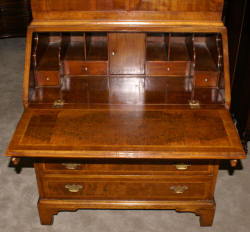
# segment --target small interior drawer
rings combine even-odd
[[[219,72],[213,71],[195,71],[194,76],[194,86],[197,87],[217,87],[218,83],[219,76]]]
[[[103,61],[80,61],[74,60],[76,61],[70,60],[65,60],[64,63],[64,73],[67,75],[107,75],[107,62]]]
[[[51,71],[38,70],[37,72],[36,70],[36,74],[37,84],[39,86],[56,86],[60,85],[60,73],[59,71],[49,70]]]
[[[156,76],[189,76],[190,72],[190,68],[191,62],[187,61],[148,61],[146,64],[146,71],[147,75]]]
[[[89,178],[81,179],[76,178],[72,179],[60,178],[49,178],[44,181],[44,193],[46,198],[62,199],[81,199],[100,200],[98,199],[113,200],[161,200],[200,199],[200,200],[209,198],[212,184],[212,177],[202,178],[146,178],[137,178],[139,177],[129,178],[114,178],[110,179],[104,178]]]
[[[139,161],[141,162],[131,160],[129,161],[118,161],[114,162],[106,161],[90,161],[80,162],[76,160],[72,162],[61,160],[62,161],[40,163],[41,171],[46,174],[77,174],[89,174],[118,175],[184,175],[203,175],[212,174],[213,170],[213,165],[207,161],[187,161],[183,160],[163,161]]]

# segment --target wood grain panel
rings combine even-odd
[[[203,0],[202,2],[198,0],[184,0],[186,1],[178,0],[152,0],[148,1],[142,0],[89,0],[85,0],[83,5],[79,0],[62,0],[58,1],[52,0],[32,0],[32,10],[35,11],[51,11],[74,10],[86,11],[118,10],[125,10],[148,11],[222,11],[224,0]]]
[[[119,10],[128,10],[129,1],[127,0],[84,0],[84,5],[81,1],[77,0],[60,0],[60,2],[53,0],[47,0],[46,10],[51,11],[65,11],[63,10],[72,11],[107,11],[114,10],[112,11]]]
[[[149,61],[147,62],[146,63],[146,74],[152,76],[179,76],[183,77],[191,75],[190,74],[190,72],[191,62],[181,61]]]
[[[113,104],[143,104],[145,103],[144,94],[144,77],[124,76],[114,76],[110,78],[109,103]]]
[[[91,161],[87,160],[83,161],[79,160],[73,160],[69,162],[68,160],[54,160],[50,161],[48,160],[43,163],[39,164],[40,168],[40,172],[47,174],[58,174],[77,175],[81,174],[90,175],[114,175],[134,175],[138,174],[143,175],[207,175],[213,173],[213,167],[212,162],[208,161],[195,161],[181,160],[165,161],[163,160],[159,161],[147,160],[149,161],[131,160],[120,160],[116,161],[112,160],[93,160]],[[72,166],[66,166],[70,164]]]
[[[42,110],[28,109],[24,114],[21,120],[7,151],[7,155],[37,156],[44,157],[98,157],[102,154],[103,157],[152,158],[187,158],[194,159],[198,157],[206,158],[220,158],[245,157],[240,141],[229,114],[225,109],[218,110],[198,109],[170,109],[166,110],[162,109],[146,109],[139,106],[130,108],[123,107],[111,110],[107,109],[55,109],[50,110],[46,109]]]
[[[140,18],[140,13],[143,13],[145,19],[145,15],[144,11],[148,11],[150,20],[164,16],[167,19],[177,20],[186,19],[191,16],[193,20],[199,20],[207,18],[207,20],[217,21],[221,20],[221,16],[224,0],[205,0],[201,1],[197,0],[188,0],[184,1],[180,0],[152,0],[148,1],[136,0],[86,0],[83,5],[82,2],[75,0],[63,0],[57,1],[53,0],[32,0],[32,6],[33,16],[36,20],[38,18],[49,19],[58,18],[65,19],[69,18],[74,19],[96,19],[107,18],[111,16],[110,14],[105,14],[105,11],[110,11],[113,13],[116,11],[121,11],[114,14],[112,14],[112,18],[121,18],[122,14],[124,20],[132,19],[135,20]],[[93,15],[87,15],[88,12],[98,12],[97,17]],[[130,13],[131,11],[134,16],[132,17],[126,13]]]
[[[196,0],[184,0],[186,1],[180,0],[156,0],[152,1],[138,0],[133,0],[134,4],[133,10],[150,11],[184,11],[182,12],[189,11],[222,11],[223,9],[223,0],[202,0],[204,1]]]
[[[214,71],[195,71],[194,76],[194,86],[197,87],[216,87],[218,86],[219,74],[221,73]]]
[[[208,178],[171,178],[171,180],[166,178],[158,179],[153,178],[151,179],[140,179],[136,178],[126,178],[124,179],[120,178],[104,179],[106,178],[98,179],[83,179],[51,178],[44,180],[44,186],[45,198],[51,199],[55,198],[72,199],[88,199],[95,200],[99,199],[112,200],[174,200],[208,199],[209,195],[209,190],[212,184],[212,178],[206,177]],[[77,185],[81,186],[78,192],[71,192],[67,189],[66,185]],[[178,186],[184,187],[183,193],[176,193],[174,189]]]
[[[38,203],[39,215],[40,215],[41,223],[45,225],[51,225],[53,222],[53,216],[57,214],[61,211],[75,211],[79,209],[166,209],[175,210],[178,212],[192,212],[199,216],[200,216],[200,226],[211,226],[213,222],[213,219],[215,211],[215,200],[207,200],[201,201],[197,200],[181,201],[183,200],[176,201],[170,200],[172,201],[141,201],[115,200],[111,201],[99,200],[62,200],[50,199],[52,200],[44,199],[40,199]]]
[[[109,49],[110,71],[111,74],[144,74],[145,70],[144,71],[146,51],[145,36],[147,36],[143,33],[109,33]]]
[[[98,61],[79,61],[75,60],[73,61],[69,60],[65,60],[64,63],[64,71],[65,75],[107,75],[108,62]]]
[[[59,86],[60,84],[60,75],[59,71],[45,71],[39,70],[41,71],[36,71],[36,74],[37,86]]]

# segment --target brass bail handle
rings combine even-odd
[[[183,194],[187,189],[188,191],[188,187],[184,185],[179,185],[175,186],[171,186],[170,189],[174,191],[176,194]]]
[[[190,164],[180,163],[178,164],[174,164],[174,166],[175,166],[177,170],[187,170],[189,166],[192,166]]]
[[[70,185],[72,184],[69,184],[65,185],[65,188],[68,189],[69,192],[76,193],[80,191],[83,187],[82,185],[74,184]]]
[[[76,170],[80,165],[81,164],[71,163],[62,163],[63,167],[64,165],[66,169],[71,170]]]

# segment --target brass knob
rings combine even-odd
[[[16,166],[20,163],[20,158],[17,158],[13,157],[12,159],[11,157],[11,161],[15,167]]]
[[[169,66],[167,69],[167,71],[170,71],[171,70]]]
[[[115,56],[115,52],[113,50],[111,54],[113,56]]]
[[[207,82],[208,82],[208,78],[205,78],[204,81]]]
[[[88,67],[83,67],[83,70],[87,72],[88,71]]]
[[[230,163],[232,167],[236,167],[237,165],[238,160],[230,160]]]
[[[56,100],[53,104],[53,107],[59,107],[57,108],[62,107],[64,106],[64,100],[60,99]]]
[[[191,165],[183,163],[179,163],[181,164],[174,164],[174,166],[175,166],[177,170],[187,170],[190,165],[191,167]]]
[[[176,186],[171,186],[170,189],[172,190],[177,194],[183,194],[185,190],[186,191],[188,188],[188,187],[184,185],[178,185]]]
[[[73,170],[77,169],[78,166],[80,166],[80,164],[70,163],[62,163],[63,167],[64,165],[66,169]]]
[[[51,79],[48,77],[46,77],[46,80],[49,81]]]
[[[65,184],[65,188],[69,190],[67,191],[74,193],[78,192],[83,188],[82,185],[78,185],[74,184],[70,185],[71,184],[67,184],[66,186]]]

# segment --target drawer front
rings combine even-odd
[[[196,71],[194,74],[194,86],[197,87],[217,87],[218,83],[219,76],[219,72],[203,71]]]
[[[169,200],[208,199],[211,195],[212,178],[195,179],[191,178],[187,179],[183,178],[172,178],[166,179],[151,178],[143,179],[136,177],[138,178],[119,178],[107,179],[103,178],[95,179],[65,179],[55,178],[44,181],[44,194],[45,198],[70,199],[83,199],[96,200],[100,199],[111,200]]]
[[[146,63],[146,71],[147,75],[152,76],[189,76],[190,74],[190,70],[191,62],[185,61],[152,61]]]
[[[85,61],[87,62],[81,61],[71,61],[65,60],[64,63],[64,71],[65,75],[107,75],[107,62],[101,61],[95,61],[91,62]]]
[[[56,86],[60,85],[60,72],[58,71],[36,71],[36,75],[37,83],[38,86]]]
[[[70,162],[62,160],[55,162],[49,162],[41,163],[40,168],[43,173],[54,174],[52,173],[59,174],[93,174],[116,175],[175,175],[203,175],[212,174],[213,170],[213,165],[207,161],[187,161],[183,160],[175,161],[136,161],[118,161],[114,162],[108,161],[91,161],[81,162],[77,161]]]

